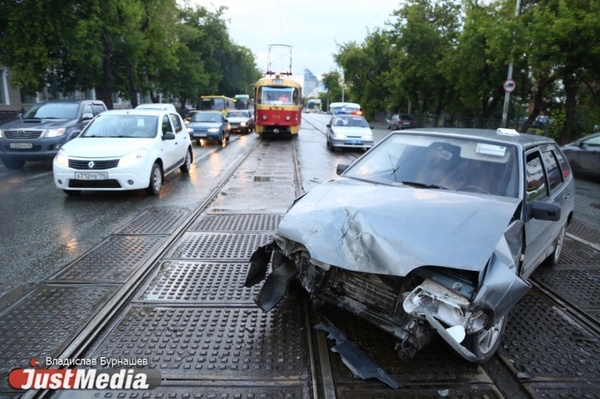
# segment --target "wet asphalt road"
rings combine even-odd
[[[149,197],[142,191],[110,193],[85,193],[78,197],[69,197],[53,185],[51,162],[26,162],[25,169],[17,171],[9,170],[0,164],[0,271],[3,280],[0,289],[0,296],[8,295],[2,303],[7,303],[40,282],[56,273],[66,265],[87,252],[116,230],[150,207],[159,206],[179,206],[196,209],[231,169],[231,165],[251,149],[259,138],[255,133],[247,135],[233,135],[229,144],[223,148],[213,142],[201,147],[194,144],[194,163],[190,175],[184,175],[178,172],[168,176],[160,196],[155,198]],[[336,164],[348,164],[361,155],[360,151],[337,151],[333,153],[326,150],[323,132],[330,116],[304,114],[303,131],[312,130],[314,134],[301,135],[298,139],[298,155],[302,180],[302,191],[308,191],[316,185],[334,176]],[[598,182],[577,178],[576,184],[577,191],[575,217],[593,225],[600,225],[600,186]],[[390,132],[375,123],[376,142]],[[253,208],[251,192],[248,196],[248,206]]]

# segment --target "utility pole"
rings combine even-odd
[[[508,108],[509,108],[510,96],[511,92],[515,89],[513,84],[512,90],[507,88],[505,84],[505,96],[503,109],[502,120],[501,126],[505,128],[507,127]],[[511,82],[513,82],[512,78],[513,70],[513,65],[512,60],[509,66],[508,71],[507,78],[505,82],[509,82],[509,87]],[[521,0],[516,0],[515,18],[518,17],[520,10],[520,6]]]

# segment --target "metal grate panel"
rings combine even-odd
[[[524,384],[524,386],[533,399],[600,399],[600,393],[598,389],[598,383],[594,384],[571,384],[571,386],[566,387],[561,384],[554,384],[550,383],[546,384],[543,383],[539,384]]]
[[[524,300],[513,310],[499,351],[505,355],[505,359],[510,359],[509,366],[530,377],[531,381],[542,381],[551,378],[557,380],[562,379],[571,380],[575,377],[589,380],[593,379],[600,380],[600,340],[575,322],[560,310],[545,300],[535,290],[531,290]]]
[[[211,215],[209,214],[202,217],[193,223],[193,225],[186,231],[235,231],[239,232],[254,231],[276,231],[278,225],[282,217],[281,215],[267,214],[216,215]]]
[[[573,219],[569,225],[567,231],[572,234],[581,238],[589,242],[600,245],[600,228],[593,226],[581,221],[582,220]]]
[[[258,247],[266,244],[272,239],[272,235],[264,234],[242,234],[220,233],[188,233],[186,232],[175,246],[174,250],[166,257],[171,258],[189,259],[204,260],[249,260],[252,254]]]
[[[564,245],[559,262],[561,264],[592,265],[596,266],[600,264],[600,252],[592,248],[577,241],[565,237]]]
[[[115,234],[172,234],[179,225],[190,215],[191,211],[185,208],[169,207],[154,207],[146,210],[129,223],[116,231]]]
[[[40,359],[40,368],[44,357],[55,357],[70,343],[102,305],[114,294],[118,287],[114,286],[89,285],[81,286],[41,285],[21,300],[0,314],[0,375],[7,375],[11,369],[29,366],[30,359],[35,358]],[[6,377],[0,380],[0,392],[10,389]]]
[[[298,384],[292,385],[288,384],[275,387],[269,386],[237,386],[230,384],[223,386],[191,385],[174,387],[164,386],[169,383],[163,382],[159,387],[150,391],[135,391],[119,390],[118,393],[114,391],[106,391],[84,390],[70,391],[66,390],[60,391],[52,397],[62,399],[179,399],[289,399],[309,399],[311,396],[307,387]]]
[[[341,386],[337,390],[337,399],[396,399],[400,398],[423,399],[457,398],[464,399],[506,399],[493,385],[465,384],[464,386],[456,387],[451,387],[445,386],[441,387],[419,388],[406,388],[402,387],[398,390],[384,389],[362,389],[354,387]]]
[[[563,297],[568,298],[570,302],[581,308],[600,308],[600,271],[596,268],[578,268],[556,267],[551,269],[544,268],[540,271],[539,267],[534,277],[541,282]]]
[[[248,267],[247,263],[186,262],[182,261],[166,261],[160,265],[159,271],[152,279],[138,298],[142,301],[151,301],[195,303],[210,305],[220,304],[252,306],[256,306],[253,301],[254,296],[259,292],[259,285],[249,288],[243,287]]]
[[[279,381],[297,382],[308,381],[310,377],[305,314],[303,306],[281,306],[268,313],[256,308],[225,308],[131,307],[89,357],[132,358],[147,358],[149,367],[159,370],[163,378],[190,378],[214,381],[272,381],[275,375]]]
[[[58,274],[54,279],[60,281],[97,282],[125,282],[129,276],[149,258],[166,240],[167,236],[111,236],[106,240]]]

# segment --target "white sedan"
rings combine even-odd
[[[338,115],[333,117],[327,125],[326,140],[327,148],[332,151],[337,148],[362,149],[366,151],[372,147],[374,142],[372,129],[364,117],[357,115]]]
[[[172,111],[164,110],[134,109],[136,110],[113,110],[104,112],[91,121],[80,135],[63,146],[53,160],[53,173],[56,186],[69,194],[79,194],[83,191],[119,191],[144,189],[151,196],[159,195],[165,175],[179,169],[183,173],[189,172],[193,158],[193,154],[188,131],[180,115]]]

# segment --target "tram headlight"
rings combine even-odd
[[[267,115],[262,115],[262,119],[265,120],[267,119]]]
[[[285,117],[286,121],[290,121],[291,119],[292,118],[288,115]]]

